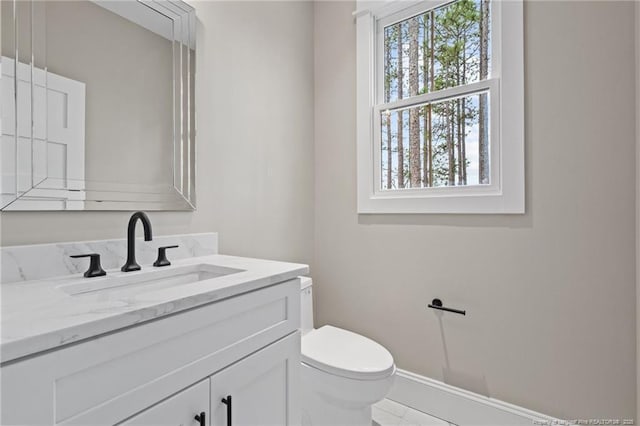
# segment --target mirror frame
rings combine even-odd
[[[154,185],[104,182],[67,179],[63,185],[60,179],[46,178],[35,183],[33,161],[31,165],[31,184],[29,190],[19,190],[17,175],[15,192],[9,193],[13,199],[0,205],[1,211],[69,211],[73,210],[88,211],[132,211],[137,210],[160,211],[192,211],[196,209],[195,175],[195,113],[194,109],[196,20],[195,8],[180,0],[88,0],[159,34],[158,28],[153,29],[145,24],[144,13],[131,13],[133,9],[143,7],[147,14],[151,11],[170,19],[172,23],[171,35],[164,31],[162,36],[172,41],[173,73],[173,171],[173,185]],[[36,69],[32,53],[29,65],[14,61],[3,61],[1,66],[14,68],[4,71],[16,77],[19,66],[29,67],[32,77]],[[18,163],[18,111],[14,100],[13,107],[14,130],[15,156],[15,165]],[[17,35],[18,18],[16,14],[18,2],[24,4],[26,0],[1,0],[10,3],[13,13],[13,32]],[[12,56],[18,59],[18,47],[14,36]],[[18,84],[14,77],[13,89],[17,100]],[[29,89],[32,93],[36,78],[32,78]],[[33,17],[34,1],[29,0],[30,9]],[[33,122],[33,111],[30,111],[29,122]],[[33,26],[29,30],[33,40],[34,30]],[[31,130],[31,143],[33,148],[33,130]]]

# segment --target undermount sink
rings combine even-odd
[[[175,267],[168,267],[164,269],[145,270],[137,272],[132,272],[117,276],[108,276],[90,279],[79,283],[65,284],[57,288],[71,295],[79,295],[89,293],[108,291],[135,290],[136,294],[144,290],[156,290],[188,284],[220,277],[245,271],[244,270],[208,264],[197,264]]]

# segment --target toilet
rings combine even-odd
[[[392,355],[386,348],[372,340],[350,331],[327,325],[317,329],[313,328],[313,303],[312,280],[307,277],[301,277],[301,319],[302,341],[301,350],[302,426],[371,426],[372,422],[371,405],[385,398],[393,383],[396,369]]]

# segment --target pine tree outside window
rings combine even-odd
[[[522,2],[518,0],[456,0],[452,1],[388,2],[358,2],[357,20],[358,58],[358,213],[524,213],[524,135]]]

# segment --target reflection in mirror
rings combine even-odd
[[[2,0],[2,206],[4,210],[190,210],[195,206],[194,86],[195,58],[195,18],[193,8],[180,1],[167,0],[145,3],[133,0],[22,1]]]

